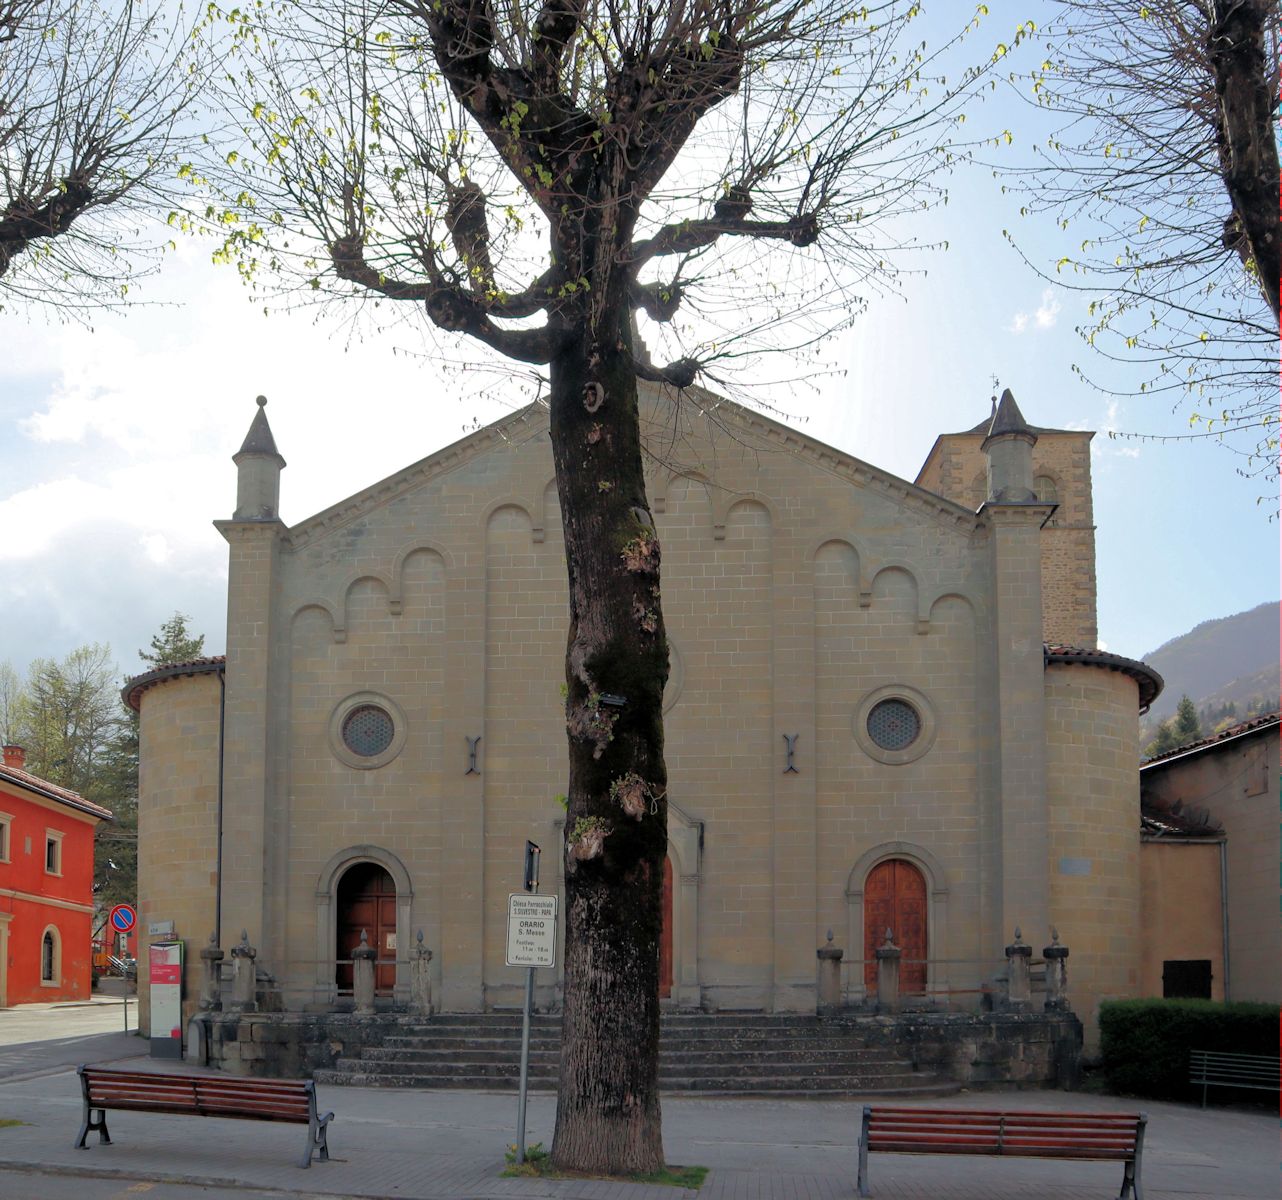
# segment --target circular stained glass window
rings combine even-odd
[[[867,717],[867,730],[870,738],[877,747],[889,751],[901,751],[910,746],[920,735],[922,727],[920,715],[914,707],[900,699],[885,699],[874,705]]]
[[[388,712],[378,706],[365,704],[354,708],[343,720],[341,734],[343,743],[353,754],[369,758],[383,754],[391,745],[395,731],[393,721]]]

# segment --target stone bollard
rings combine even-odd
[[[827,944],[817,950],[818,966],[818,1011],[831,1013],[840,1009],[842,1000],[841,987],[841,965],[845,950],[833,946],[833,932],[830,928],[827,932]]]
[[[352,951],[353,963],[354,993],[355,1011],[359,1014],[372,1014],[375,1010],[375,962],[377,955],[377,949],[368,945],[366,931],[362,929],[359,946]]]
[[[202,992],[199,1007],[205,1011],[216,1011],[222,1009],[221,980],[221,966],[225,953],[217,946],[216,933],[211,932],[208,945],[199,952],[203,965],[203,975]]]
[[[884,943],[874,951],[877,962],[877,1012],[897,1013],[899,1008],[900,973],[901,948],[894,945],[892,931],[888,926],[885,932]]]
[[[424,932],[420,929],[417,934],[417,944],[411,954],[411,988],[410,1011],[416,1015],[430,1016],[432,1012],[430,966],[434,953],[424,945]]]
[[[1020,927],[1015,928],[1014,941],[1004,949],[1008,964],[1006,1007],[1011,1010],[1025,1011],[1031,1008],[1030,962],[1032,951],[1031,946],[1023,942]]]
[[[233,962],[233,1008],[243,1012],[253,1012],[257,1010],[256,997],[256,971],[255,962],[257,950],[249,944],[247,930],[242,930],[241,940],[231,951]]]
[[[1043,952],[1046,964],[1046,996],[1044,1007],[1047,1011],[1070,1011],[1070,1006],[1067,991],[1067,959],[1069,955],[1069,948],[1060,944],[1058,930],[1052,927],[1052,944],[1044,948]]]

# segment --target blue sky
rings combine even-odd
[[[35,656],[60,656],[86,641],[108,642],[124,672],[138,670],[137,652],[175,609],[188,613],[212,654],[223,650],[226,547],[210,522],[232,513],[236,477],[230,460],[251,421],[258,392],[269,396],[268,414],[288,467],[282,478],[282,515],[291,524],[456,439],[475,421],[489,421],[525,400],[489,375],[443,373],[412,327],[375,331],[301,313],[264,313],[243,293],[232,269],[210,266],[207,246],[188,242],[172,255],[160,277],[135,290],[152,304],[96,319],[92,329],[0,315],[0,429],[0,658],[22,671]],[[911,480],[938,433],[968,428],[987,415],[995,375],[1034,425],[1098,430],[1093,454],[1101,642],[1115,652],[1138,657],[1200,622],[1278,598],[1278,529],[1263,481],[1239,477],[1236,457],[1208,442],[1148,444],[1109,440],[1108,429],[1182,432],[1188,424],[1164,401],[1104,397],[1077,378],[1070,366],[1092,360],[1075,332],[1088,298],[1050,285],[1031,272],[1001,237],[1003,227],[1021,231],[1018,205],[983,168],[965,168],[949,180],[950,204],[924,216],[919,235],[951,244],[910,264],[924,273],[903,277],[898,298],[876,300],[855,328],[828,348],[840,371],[784,398],[784,418],[820,439]],[[975,118],[994,130],[1010,124],[1019,140],[1027,111],[998,95]],[[1032,257],[1051,263],[1061,251],[1048,229],[1029,226],[1019,236]]]

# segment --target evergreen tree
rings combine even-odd
[[[1187,694],[1183,694],[1180,699],[1174,721],[1174,731],[1178,745],[1183,745],[1199,739],[1203,736],[1201,725],[1196,707]]]
[[[1155,758],[1165,754],[1177,747],[1178,741],[1173,728],[1172,721],[1168,720],[1160,723],[1155,737],[1145,748],[1144,755],[1148,758]]]
[[[139,650],[139,658],[155,667],[185,662],[201,657],[204,647],[204,634],[193,636],[188,629],[189,617],[176,610],[172,617],[161,625],[160,632],[151,638],[149,650]]]

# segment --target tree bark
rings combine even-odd
[[[1258,273],[1260,288],[1276,320],[1279,316],[1279,288],[1282,275],[1282,225],[1279,218],[1279,160],[1273,122],[1274,101],[1265,67],[1264,34],[1276,0],[1215,0],[1208,36],[1208,54],[1215,82],[1217,146],[1222,176],[1234,211],[1225,238]]]
[[[659,1027],[658,968],[667,813],[662,716],[668,661],[659,594],[659,549],[644,485],[636,380],[631,361],[626,281],[621,279],[610,297],[592,290],[559,314],[580,336],[569,338],[551,363],[551,433],[564,532],[570,600],[566,672],[570,771],[566,826],[565,999],[559,1097],[551,1161],[558,1166],[611,1174],[656,1171],[663,1163],[657,1071]]]

